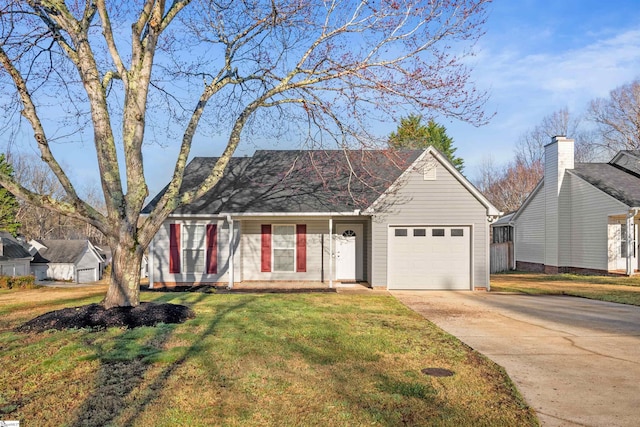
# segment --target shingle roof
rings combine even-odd
[[[27,250],[9,233],[4,231],[0,231],[0,239],[2,243],[2,255],[0,255],[0,261],[6,261],[10,259],[23,258],[31,258],[31,256]]]
[[[88,246],[88,240],[39,240],[37,241],[46,247],[39,250],[34,256],[33,263],[69,263],[73,264],[77,262],[81,256],[86,250]]]
[[[572,172],[602,191],[631,207],[636,207],[640,206],[640,178],[635,174],[609,163],[577,163]]]
[[[221,181],[198,201],[175,210],[176,214],[261,213],[347,212],[368,207],[423,153],[419,150],[396,151],[380,150],[343,151],[339,150],[259,150],[250,158],[233,158]],[[209,173],[218,159],[211,157],[196,157],[186,167],[181,193],[187,191],[199,185]],[[144,208],[143,213],[148,213],[157,203],[166,190],[166,187]]]

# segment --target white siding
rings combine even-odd
[[[30,274],[30,263],[29,259],[22,260],[18,259],[12,259],[5,261],[0,261],[0,275],[9,276],[24,276]]]
[[[170,219],[166,221],[155,235],[153,245],[153,253],[149,255],[153,257],[151,276],[152,274],[154,283],[205,283],[228,282],[229,256],[229,227],[225,220],[194,220],[183,218],[181,219]],[[218,247],[217,251],[218,265],[218,273],[216,274],[181,272],[176,274],[169,272],[169,227],[171,223],[184,224],[217,224],[218,228]],[[235,280],[240,280],[238,275],[240,266],[239,260],[239,250],[237,250],[234,259]],[[237,247],[239,239],[239,222],[234,222],[234,233],[235,241],[234,245]],[[184,271],[183,261],[180,268]],[[184,232],[185,231],[181,231],[181,237]]]
[[[624,214],[628,208],[625,204],[614,199],[591,185],[575,175],[567,174],[565,181],[571,191],[570,233],[572,237],[571,246],[569,250],[570,258],[566,266],[604,270],[608,270],[609,266],[608,255],[608,216]]]
[[[522,210],[518,214],[515,224],[515,259],[519,261],[544,264],[545,256],[545,212],[544,183],[539,190]]]
[[[371,285],[378,287],[387,286],[388,238],[388,225],[414,225],[471,226],[473,231],[471,252],[472,260],[472,287],[488,287],[488,229],[487,208],[477,199],[441,164],[429,153],[423,161],[436,161],[436,180],[424,180],[423,165],[419,165],[414,169],[405,174],[403,180],[394,192],[390,193],[383,204],[377,208],[372,224],[372,272]]]
[[[329,258],[329,218],[320,220],[301,217],[291,217],[279,219],[268,218],[242,221],[242,235],[241,239],[242,257],[242,279],[248,281],[316,281],[329,280],[328,274]],[[306,224],[306,238],[307,250],[306,272],[261,272],[261,228],[262,224]]]

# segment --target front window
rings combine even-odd
[[[184,225],[183,246],[183,264],[185,272],[194,273],[203,273],[205,268],[205,225]]]
[[[272,234],[273,258],[274,262],[273,271],[290,272],[295,271],[295,254],[296,242],[295,225],[274,225]]]

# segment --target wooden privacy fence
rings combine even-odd
[[[513,242],[505,242],[503,243],[492,243],[490,246],[490,272],[493,273],[508,271],[512,269],[513,261]]]

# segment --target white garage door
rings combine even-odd
[[[468,290],[471,288],[471,228],[467,226],[394,226],[389,228],[388,263],[388,289]]]
[[[78,269],[77,272],[77,282],[80,283],[88,283],[93,282],[97,280],[97,272],[96,268],[88,268],[84,269]]]

